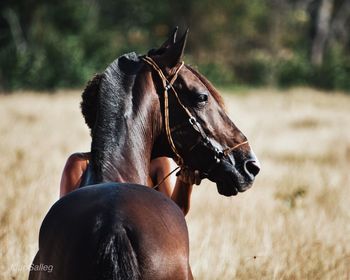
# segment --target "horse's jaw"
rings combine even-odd
[[[255,179],[247,175],[243,172],[242,173],[241,168],[234,165],[225,161],[222,161],[209,174],[208,179],[216,183],[219,194],[226,196],[236,196],[239,192],[243,192],[249,189],[252,185]]]

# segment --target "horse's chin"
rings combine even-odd
[[[220,164],[212,173],[209,179],[216,183],[217,187],[218,193],[225,196],[236,196],[239,192],[243,192],[249,189],[252,185],[253,181],[249,178],[241,174],[236,168],[229,164]]]
[[[248,184],[243,187],[239,186],[234,183],[230,182],[221,181],[216,183],[217,187],[218,193],[225,196],[236,196],[239,192],[243,192],[247,190],[251,187],[251,184]]]

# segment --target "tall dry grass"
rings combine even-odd
[[[350,97],[342,94],[326,94],[306,89],[298,89],[287,93],[270,90],[249,91],[238,95],[225,95],[227,107],[233,119],[248,137],[262,164],[262,170],[251,190],[232,198],[219,196],[213,183],[204,182],[194,190],[191,210],[187,217],[191,246],[191,264],[196,279],[350,279],[350,273],[350,117]],[[89,147],[89,134],[79,113],[79,92],[66,92],[53,95],[40,95],[31,93],[0,96],[0,254],[0,279],[25,279],[28,273],[27,269],[37,248],[38,230],[45,213],[58,197],[59,178],[66,158],[73,151],[86,151]]]

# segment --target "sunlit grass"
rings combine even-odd
[[[349,206],[350,190],[350,97],[342,94],[328,94],[306,89],[300,89],[283,92],[275,90],[247,90],[242,94],[225,94],[227,108],[235,122],[248,137],[262,164],[262,169],[252,189],[235,197],[227,198],[219,195],[214,184],[207,182],[195,187],[190,213],[187,217],[191,246],[191,265],[196,279],[348,279],[350,275],[350,210]],[[28,271],[20,266],[30,264],[36,250],[39,227],[45,214],[57,198],[60,175],[67,156],[72,152],[89,150],[90,141],[89,133],[79,113],[79,92],[66,92],[54,95],[20,94],[0,97],[0,226],[0,279],[26,279]]]

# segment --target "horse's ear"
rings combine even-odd
[[[182,59],[187,40],[188,32],[188,28],[182,37],[182,38],[170,46],[161,56],[162,63],[166,66],[171,68],[176,66]]]
[[[178,29],[177,25],[173,30],[169,38],[161,45],[160,49],[164,48],[168,48],[173,45],[176,41],[176,37]]]

